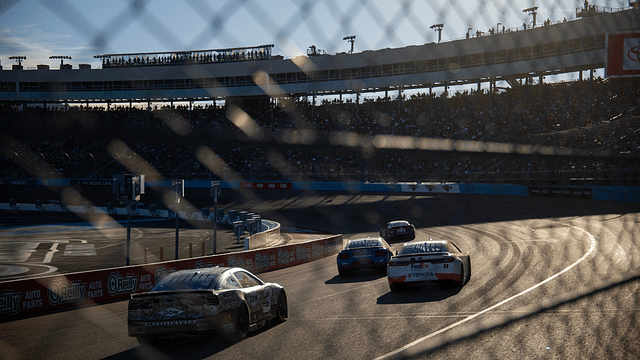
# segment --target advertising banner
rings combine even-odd
[[[435,184],[421,183],[400,183],[403,194],[404,193],[460,193],[459,184],[443,184],[439,183]]]
[[[240,182],[240,188],[252,189],[263,190],[292,190],[292,183],[288,182]]]
[[[257,250],[225,254],[143,265],[53,276],[0,283],[0,323],[33,316],[43,315],[48,313],[128,299],[131,293],[148,291],[161,279],[169,273],[185,269],[193,269],[220,266],[242,267],[256,274],[301,264],[336,254],[342,249],[342,235],[285,246]]]
[[[605,65],[605,77],[617,77],[640,76],[640,30],[634,32],[630,32],[611,34],[607,34]]]

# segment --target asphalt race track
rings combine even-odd
[[[418,238],[449,238],[471,255],[472,275],[469,283],[458,289],[425,286],[413,291],[390,293],[385,275],[363,274],[339,278],[334,257],[260,275],[265,280],[280,283],[287,290],[290,317],[285,323],[264,328],[237,344],[228,344],[213,336],[202,340],[168,341],[158,348],[140,345],[126,334],[127,302],[120,302],[0,324],[0,359],[259,359],[359,359],[392,358],[413,355],[418,358],[441,359],[462,358],[485,359],[636,359],[640,357],[640,231],[638,227],[640,206],[634,204],[568,199],[454,195],[428,196],[334,195],[301,194],[290,198],[276,193],[232,200],[286,226],[296,226],[343,234],[348,238],[376,236],[381,225],[387,220],[408,219],[416,225]],[[174,232],[157,230],[154,236],[173,238]],[[83,266],[82,261],[74,258],[74,267]],[[77,242],[82,245],[82,234],[79,230]]]

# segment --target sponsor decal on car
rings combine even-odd
[[[410,269],[414,270],[421,269],[429,268],[429,263],[411,263],[410,265]]]
[[[408,279],[414,279],[427,278],[431,278],[435,277],[434,273],[432,272],[425,272],[421,273],[408,273],[407,276]]]
[[[183,311],[182,310],[171,307],[160,311],[158,314],[167,317],[172,317],[183,313]]]
[[[260,295],[257,293],[251,293],[247,295],[247,302],[253,307],[255,307],[260,298]]]
[[[234,325],[233,323],[233,319],[230,313],[229,314],[228,312],[224,314],[223,319],[223,329],[228,330],[228,329],[232,329]]]
[[[165,326],[180,325],[194,325],[196,324],[196,320],[173,320],[171,321],[163,321],[147,322],[146,321],[144,325],[147,327]]]

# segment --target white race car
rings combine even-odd
[[[391,291],[396,291],[405,286],[416,285],[435,282],[452,284],[461,286],[470,280],[471,272],[470,258],[468,254],[463,254],[455,244],[446,240],[429,240],[405,243],[399,253],[390,259],[387,268],[388,283]]]

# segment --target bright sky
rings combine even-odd
[[[552,22],[575,19],[575,9],[583,5],[583,0],[485,0],[415,0],[411,1],[371,0],[122,0],[0,0],[0,61],[6,71],[15,62],[7,57],[20,55],[28,57],[23,63],[24,68],[34,68],[39,64],[50,64],[54,70],[60,62],[48,57],[59,55],[71,56],[70,64],[89,63],[95,68],[100,66],[100,61],[92,56],[102,54],[218,49],[222,48],[276,44],[272,53],[289,57],[305,54],[311,44],[331,54],[350,51],[350,44],[342,37],[356,35],[354,52],[421,44],[437,41],[438,33],[429,26],[443,22],[442,41],[464,38],[468,29],[486,31],[500,23],[508,28],[522,27],[523,22],[530,23],[532,17],[522,9],[538,6],[537,24],[549,18]],[[591,5],[621,8],[629,6],[628,0],[590,0]]]

